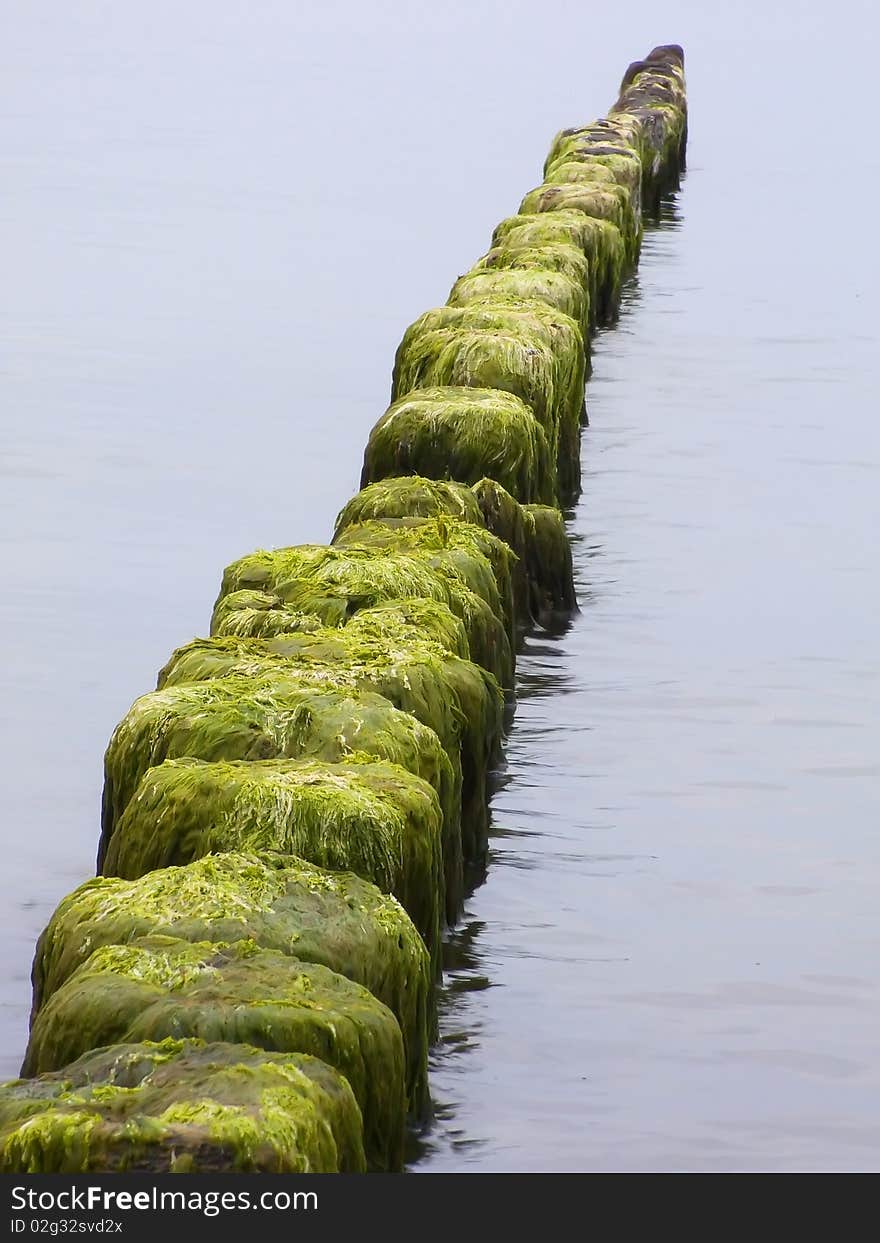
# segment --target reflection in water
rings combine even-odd
[[[563,697],[579,686],[580,672],[566,661],[565,641],[577,619],[561,618],[523,637],[517,659],[516,702],[504,763],[494,776],[493,820],[487,871],[471,880],[470,899],[500,868],[546,875],[578,864],[589,874],[614,876],[619,864],[637,865],[637,857],[565,851],[563,844],[572,840],[565,830],[554,833],[552,808],[541,816],[540,824],[530,821],[527,809],[516,807],[520,791],[542,792],[542,769],[547,765],[560,719],[568,733],[590,730],[589,723],[576,718],[566,722],[567,702]],[[468,916],[473,903],[469,900],[463,920],[447,934],[444,949],[444,975],[439,997],[440,1036],[430,1061],[435,1115],[422,1134],[410,1138],[410,1169],[430,1168],[431,1157],[449,1153],[456,1168],[468,1167],[492,1141],[476,1138],[458,1121],[460,1110],[450,1080],[462,1091],[467,1087],[467,1058],[479,1052],[485,1011],[474,1003],[474,995],[493,987],[492,961],[511,951],[499,939],[502,928]],[[601,584],[592,582],[591,561],[602,556],[602,546],[577,526],[578,509],[566,513],[572,548],[576,586],[581,613],[588,615]],[[554,967],[627,961],[618,955],[602,954],[597,943],[594,953],[577,953],[577,948],[590,948],[591,938],[579,936],[579,947],[553,955],[517,947],[516,954]],[[626,321],[641,299],[637,273],[630,277],[623,291],[619,322],[611,331],[625,330]],[[674,196],[662,205],[660,220],[645,230],[676,228],[680,221]],[[557,714],[546,720],[530,708],[543,700],[556,701]],[[584,430],[584,453],[588,453],[589,429]],[[503,823],[496,822],[503,804]],[[535,849],[531,839],[540,840],[540,849]],[[535,1074],[542,1074],[536,1058]]]

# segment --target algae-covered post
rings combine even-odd
[[[373,428],[366,448],[361,483],[362,489],[379,481],[390,481],[392,476],[421,475],[444,481],[450,476],[461,483],[473,485],[486,476],[493,478],[521,502],[553,502],[556,497],[556,469],[546,434],[529,406],[516,395],[501,390],[448,386],[414,390],[393,404]],[[404,516],[386,513],[363,515],[367,517]],[[469,513],[464,520],[474,521]],[[349,515],[347,525],[355,519]]]
[[[284,669],[270,664],[254,677],[213,676],[149,693],[138,700],[114,732],[105,757],[105,783],[102,810],[102,834],[98,865],[100,871],[116,826],[146,771],[167,759],[196,758],[207,761],[309,759],[332,763],[349,761],[356,755],[386,760],[425,780],[437,793],[446,821],[458,825],[460,814],[460,782],[435,732],[375,693],[318,687],[284,675]]]
[[[22,1070],[25,1077],[58,1070],[89,1051],[106,1045],[193,1037],[211,1042],[226,1041],[284,1053],[304,1053],[321,1059],[345,1075],[362,1113],[366,1158],[372,1169],[393,1170],[401,1168],[405,1126],[404,1055],[400,1028],[393,1014],[364,988],[325,968],[241,940],[230,946],[153,935],[122,946],[105,946],[95,951],[53,995],[36,1016]]]
[[[328,765],[312,761],[281,760],[214,762],[179,758],[147,771],[120,820],[105,859],[104,874],[134,880],[158,868],[184,864],[216,852],[278,853],[302,858],[321,867],[355,872],[396,897],[409,914],[437,963],[445,893],[442,851],[442,815],[436,794],[426,783],[401,768],[377,761]]]
[[[500,748],[503,720],[503,695],[494,677],[479,666],[452,656],[430,642],[409,637],[399,645],[384,643],[371,653],[361,636],[357,636],[357,654],[348,642],[348,626],[322,641],[317,635],[277,637],[271,640],[225,639],[197,640],[177,652],[165,670],[166,686],[237,675],[270,677],[273,672],[311,687],[375,692],[434,732],[443,747],[452,770],[454,786],[441,804],[444,815],[444,851],[448,864],[454,868],[454,855],[473,858],[482,851],[487,824],[487,785],[489,769]],[[304,640],[319,640],[313,648],[304,647]],[[353,749],[362,750],[355,736]]]
[[[33,1022],[22,1079],[0,1087],[0,1172],[263,1172],[397,1170],[402,1167],[405,1118],[428,1115],[427,1053],[435,1028],[442,923],[459,914],[466,861],[479,862],[487,848],[489,778],[503,737],[504,691],[513,687],[515,645],[524,628],[577,608],[563,509],[578,494],[591,332],[615,318],[622,282],[638,259],[643,223],[684,169],[687,123],[683,53],[668,44],[629,66],[608,117],[557,134],[538,184],[495,229],[485,254],[453,285],[447,305],[425,312],[406,330],[394,363],[392,404],[374,426],[364,455],[362,489],[339,513],[332,543],[253,552],[226,568],[210,634],[177,650],[159,676],[159,689],[138,699],[107,746],[99,866],[105,872],[64,899],[39,940],[33,971]]]
[[[264,1052],[247,1044],[170,1039],[113,1045],[88,1052],[62,1070],[5,1084],[0,1095],[0,1173],[50,1174],[103,1173],[357,1173],[365,1170],[363,1125],[357,1101],[345,1076],[316,1057],[297,1053]]]
[[[162,868],[133,881],[112,877],[94,878],[63,900],[38,941],[33,971],[33,1016],[97,947],[126,944],[140,936],[158,934],[195,942],[231,943],[246,938],[262,948],[277,950],[307,962],[319,963],[367,988],[395,1014],[401,1027],[407,1059],[407,1085],[411,1113],[422,1117],[428,1109],[427,1066],[428,1046],[435,1027],[433,975],[425,943],[399,903],[353,873],[324,870],[293,856],[270,853],[254,855],[223,853],[205,856],[183,867]]]

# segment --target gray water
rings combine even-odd
[[[692,119],[689,173],[681,194],[649,234],[617,328],[597,340],[584,449],[584,496],[571,521],[582,610],[565,635],[532,635],[520,663],[520,700],[495,816],[491,869],[454,936],[433,1080],[439,1115],[412,1167],[420,1170],[877,1169],[880,1140],[880,848],[876,835],[880,721],[877,384],[880,299],[873,211],[880,180],[870,125],[877,23],[867,4],[739,6],[737,21],[693,3],[631,4],[617,16],[565,4],[376,5],[7,3],[0,55],[3,261],[2,634],[3,664],[0,1075],[15,1074],[25,1041],[32,943],[59,899],[93,870],[104,746],[113,726],[176,645],[205,630],[223,564],[256,546],[327,539],[336,510],[355,489],[367,430],[386,405],[392,353],[408,321],[444,296],[533,184],[554,130],[602,114],[628,61],[662,40],[685,43]]]

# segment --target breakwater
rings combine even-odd
[[[512,685],[513,655],[521,626],[573,603],[567,540],[559,508],[575,495],[590,330],[613,319],[621,281],[637,258],[642,214],[679,175],[684,139],[683,74],[678,49],[660,49],[627,73],[620,99],[606,119],[556,139],[540,186],[496,232],[491,249],[455,287],[448,306],[422,316],[406,333],[395,363],[393,404],[369,438],[361,493],[343,510],[331,545],[252,554],[227,568],[208,638],[178,649],[162,672],[159,689],[138,701],[114,734],[107,755],[99,878],[64,900],[40,941],[35,968],[35,1014],[23,1081],[4,1089],[0,1124],[7,1168],[346,1169],[399,1169],[405,1116],[426,1115],[425,1071],[442,923],[455,918],[466,864],[478,862],[486,849],[488,775],[502,745],[504,694]]]

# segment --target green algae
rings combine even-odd
[[[351,872],[397,898],[427,944],[435,969],[439,961],[439,941],[444,895],[441,812],[435,792],[427,784],[401,768],[379,761],[335,765],[306,760],[208,762],[181,758],[148,770],[122,815],[107,852],[103,874],[133,881],[155,869],[186,864],[212,853],[241,852],[291,854],[323,868]]]
[[[508,392],[460,386],[414,390],[393,404],[373,428],[364,455],[362,487],[410,470],[427,477],[452,479],[470,485],[487,476],[495,479],[517,498],[529,502],[551,502],[556,496],[556,466],[544,431],[529,407],[518,397]],[[361,519],[394,517],[403,515],[374,513],[362,515]],[[467,514],[464,521],[479,522],[479,515]],[[344,526],[354,525],[351,516]]]
[[[241,589],[218,601],[212,623],[212,629],[215,634],[239,635],[257,638],[270,638],[276,635],[295,632],[313,632],[322,628],[324,623],[320,617],[290,608],[284,601],[269,593]]]
[[[502,244],[494,245],[476,262],[471,271],[521,270],[545,270],[563,274],[582,287],[589,287],[589,263],[583,248],[569,240],[518,242],[514,235],[513,241],[507,240]]]
[[[117,824],[145,772],[166,759],[193,757],[207,761],[309,758],[334,763],[360,755],[390,761],[427,781],[437,792],[447,822],[458,827],[460,815],[460,782],[436,734],[408,713],[398,710],[384,697],[373,693],[317,689],[267,664],[263,677],[225,676],[189,685],[175,685],[140,697],[115,729],[106,752],[99,871]]]
[[[530,580],[529,559],[529,541],[530,523],[526,520],[524,507],[494,478],[483,478],[475,483],[472,490],[480,509],[483,526],[512,549],[517,558],[515,570],[514,587],[518,620],[522,629],[538,619],[533,606],[533,587]]]
[[[578,182],[567,181],[559,183],[547,182],[529,192],[520,205],[520,214],[546,213],[561,210],[577,210],[588,216],[608,221],[619,229],[624,243],[624,258],[627,269],[636,265],[641,241],[641,225],[627,189],[613,181],[598,181],[586,179]]]
[[[677,184],[678,175],[684,165],[687,130],[687,107],[683,51],[676,44],[656,48],[643,60],[631,64],[624,75],[619,96],[608,117],[611,123],[630,127],[632,139],[638,146],[650,189],[658,193]]]
[[[375,518],[414,517],[434,517],[444,514],[469,522],[480,522],[479,513],[469,489],[453,479],[424,477],[416,474],[382,478],[362,488],[343,508],[337,517],[334,534],[334,539],[348,526]]]
[[[610,135],[606,132],[596,132],[592,126],[578,131],[569,131],[556,139],[545,163],[544,172],[545,184],[613,182],[627,193],[636,225],[641,221],[643,168],[639,153],[626,136]]]
[[[300,1053],[274,1053],[239,1044],[167,1039],[160,1042],[115,1045],[87,1053],[60,1071],[0,1085],[0,1172],[26,1174],[106,1172],[145,1173],[319,1173],[364,1171],[363,1126],[358,1105],[346,1078],[318,1058]]]
[[[566,274],[546,268],[532,267],[518,267],[509,269],[473,270],[458,278],[449,294],[447,305],[457,307],[508,300],[519,302],[541,302],[573,319],[580,327],[586,346],[589,340],[590,319],[588,286],[579,284]]]
[[[169,937],[142,937],[124,946],[105,946],[96,950],[49,999],[35,1018],[22,1071],[24,1077],[57,1071],[90,1050],[113,1044],[193,1037],[212,1043],[244,1044],[272,1052],[309,1054],[335,1068],[348,1080],[363,1116],[364,1148],[369,1167],[380,1171],[401,1169],[405,1119],[404,1060],[401,1031],[393,1013],[364,988],[327,969],[242,940],[232,945],[192,943]]]
[[[581,162],[574,160],[554,162],[553,169],[555,174],[546,179],[544,183],[557,184],[570,184],[568,183],[618,185],[612,170],[602,163]]]
[[[295,608],[320,615],[327,626],[341,626],[361,609],[419,597],[444,603],[466,624],[471,659],[503,680],[512,662],[505,626],[504,610],[496,581],[484,559],[457,548],[377,554],[374,550],[305,545],[270,551],[260,550],[237,560],[225,570],[215,613],[217,618],[223,597],[241,589],[258,590],[275,596]]]
[[[615,181],[629,192],[635,210],[641,211],[642,163],[637,151],[626,143],[619,144],[609,140],[607,136],[594,134],[586,130],[573,133],[569,132],[555,143],[545,163],[544,172],[545,182],[557,182],[580,179],[570,166],[575,165],[592,169],[604,167]]]
[[[450,654],[470,660],[470,649],[467,631],[462,620],[443,603],[431,599],[411,598],[364,609],[354,614],[344,625],[345,632],[352,637],[361,636],[370,641],[387,640],[399,643],[415,640],[427,640],[437,644]],[[248,600],[240,611],[235,606],[239,596],[251,596],[256,593],[234,592],[222,599],[212,637],[270,638],[287,633],[318,633],[326,630],[323,626],[309,627],[303,632],[295,621],[288,631],[282,626],[285,610],[279,598],[265,594],[265,611],[277,619],[274,629],[269,629],[263,620],[260,609],[254,609]],[[474,501],[475,518],[480,521],[479,509]]]
[[[432,967],[422,938],[398,901],[352,873],[328,871],[297,858],[268,854],[261,856],[229,853],[204,856],[184,866],[158,869],[132,881],[110,876],[90,880],[63,899],[38,940],[32,974],[34,997],[32,1019],[44,1003],[99,946],[128,943],[144,935],[165,935],[193,942],[232,942],[249,939],[262,948],[277,950],[306,962],[319,963],[365,987],[394,1013],[401,1027],[406,1055],[408,1102],[413,1115],[424,1116],[428,1107],[427,1052],[435,1028]]]
[[[409,636],[396,646],[387,635],[372,642],[363,633],[351,637],[349,627],[313,635],[289,635],[266,641],[236,638],[196,640],[177,651],[161,675],[168,686],[232,676],[271,676],[273,671],[308,685],[377,692],[434,732],[443,746],[452,769],[456,798],[441,800],[444,816],[444,856],[448,890],[447,911],[452,919],[460,894],[460,859],[482,856],[488,827],[487,788],[489,771],[500,750],[503,725],[503,696],[494,677],[475,664],[455,658],[435,644]]]
[[[571,550],[561,511],[554,507],[535,505],[521,505],[492,479],[483,479],[474,488],[486,527],[515,551],[519,559],[517,567],[520,576],[517,587],[519,613],[523,619],[540,621],[548,616],[571,612],[577,609],[573,578]]]
[[[509,295],[521,299],[538,298],[558,307],[577,321],[581,329],[586,349],[589,354],[589,338],[593,320],[591,301],[592,283],[590,265],[584,250],[568,241],[560,241],[541,245],[515,244],[494,246],[475,263],[468,274],[460,279],[459,283],[477,276],[506,272],[535,281],[532,292],[524,285]],[[566,277],[566,283],[547,290],[544,296],[540,294],[537,278],[550,275]],[[503,292],[499,286],[493,289],[493,296],[497,297]],[[570,292],[569,281],[575,288],[575,294]],[[475,288],[473,296],[478,296]]]
[[[493,578],[502,613],[512,640],[515,620],[512,590],[512,575],[517,556],[509,546],[479,525],[440,515],[435,518],[408,517],[393,519],[373,519],[345,529],[337,538],[336,548],[359,548],[370,551],[391,549],[420,555],[455,554],[469,558],[474,562],[473,577],[477,582],[477,566],[480,573],[480,587],[484,584],[486,567]],[[503,684],[512,688],[513,663],[511,659],[510,667],[500,672]],[[490,594],[487,584],[481,594]]]
[[[508,217],[497,225],[492,238],[492,249],[547,248],[559,245],[572,245],[584,255],[589,271],[590,315],[592,324],[610,322],[616,313],[626,261],[625,245],[621,231],[612,222],[569,209],[557,209],[534,214]]]
[[[418,389],[457,386],[498,389],[513,393],[530,406],[546,435],[557,464],[557,497],[573,497],[579,489],[580,470],[579,455],[581,417],[583,413],[586,358],[584,338],[577,321],[540,301],[499,300],[460,307],[440,307],[422,314],[406,331],[396,354],[392,388],[392,402]]]
[[[562,513],[554,507],[530,505],[524,507],[526,521],[529,525],[527,560],[529,579],[534,586],[536,597],[532,602],[537,616],[549,614],[568,614],[578,609],[574,583],[572,552]]]
[[[467,632],[461,620],[445,605],[434,600],[416,598],[393,602],[360,611],[346,624],[346,631],[366,642],[389,642],[400,644],[428,641],[437,644],[447,653],[465,660],[471,659]]]
[[[455,594],[448,591],[443,571],[486,601],[499,618],[504,616],[504,601],[491,568],[482,552],[459,541],[435,542],[421,555],[418,546],[398,557],[376,556],[370,549],[317,545],[303,545],[268,551],[260,550],[241,558],[225,569],[219,598],[261,579],[263,585],[258,590],[269,591],[286,600],[298,594],[298,585],[341,587],[343,593],[355,595],[363,608],[393,600],[417,597],[439,600],[455,610]],[[440,572],[441,582],[428,583],[425,569]],[[469,553],[472,560],[456,554]]]
[[[546,180],[564,180],[563,167],[576,162],[593,169],[600,162],[611,170],[617,183],[629,191],[634,210],[656,213],[661,195],[677,187],[684,166],[687,131],[687,109],[683,54],[677,46],[655,48],[645,59],[629,65],[622,82],[619,97],[608,116],[585,126],[561,131],[554,140],[545,167]]]

